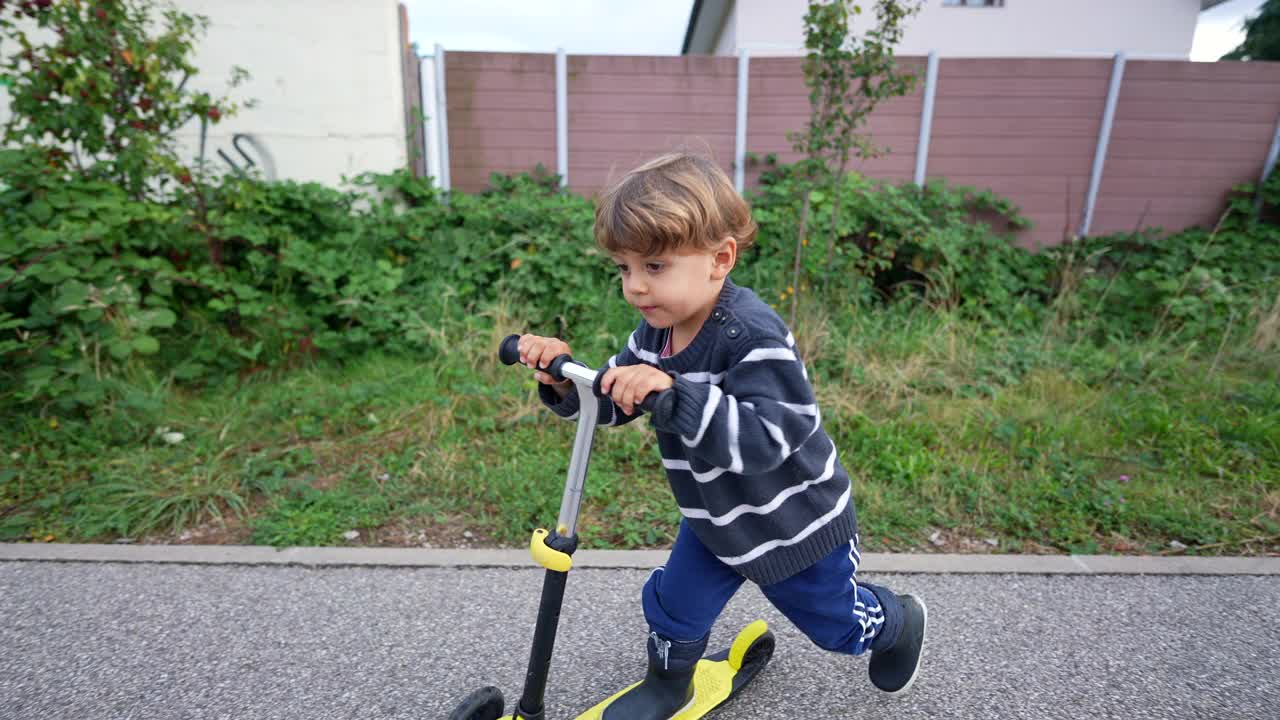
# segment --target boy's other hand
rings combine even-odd
[[[518,348],[520,355],[520,362],[530,368],[535,370],[535,379],[541,383],[551,385],[563,398],[571,384],[570,380],[556,381],[550,374],[540,370],[547,368],[554,359],[562,354],[571,354],[570,347],[563,341],[558,339],[527,334],[520,337],[518,341]]]
[[[607,371],[601,383],[601,390],[606,394],[628,415],[634,414],[636,406],[649,394],[672,388],[674,382],[672,376],[653,366],[645,364],[638,364],[612,368]]]

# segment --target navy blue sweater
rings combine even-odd
[[[665,469],[679,509],[700,541],[718,558],[761,586],[779,582],[811,566],[856,535],[856,520],[849,477],[838,460],[836,448],[823,429],[814,394],[793,337],[780,317],[750,290],[726,281],[715,308],[690,345],[670,358],[659,357],[671,330],[654,328],[642,321],[623,350],[609,360],[609,367],[648,363],[675,377],[676,403],[671,418],[653,418]],[[540,386],[540,397],[555,413],[566,418],[575,419],[580,405],[576,391],[561,400],[549,386]],[[620,425],[640,415],[626,416],[608,397],[600,400],[600,424]]]

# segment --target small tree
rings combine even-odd
[[[859,37],[851,34],[850,19],[863,14],[862,4],[853,0],[811,0],[804,21],[807,54],[803,66],[811,107],[808,129],[792,135],[793,149],[806,155],[799,168],[804,193],[795,256],[792,288],[800,287],[799,273],[812,190],[828,187],[833,205],[827,241],[826,270],[832,266],[839,218],[841,190],[851,157],[870,159],[887,151],[876,146],[864,128],[871,113],[883,100],[907,94],[914,89],[915,75],[898,68],[893,48],[901,41],[907,20],[919,11],[921,0],[875,0],[875,25]],[[796,319],[798,293],[792,291],[791,323]]]
[[[11,116],[4,126],[0,140],[6,146],[41,152],[50,173],[76,173],[86,178],[116,182],[131,197],[139,199],[162,189],[169,179],[190,185],[192,172],[179,161],[174,134],[188,122],[217,123],[239,109],[226,97],[219,98],[187,87],[188,80],[198,72],[192,61],[195,40],[207,30],[208,19],[166,7],[159,12],[159,28],[155,23],[155,3],[149,0],[0,0],[0,74],[9,86]],[[233,88],[249,77],[243,69],[235,67],[230,83]],[[46,42],[28,35],[34,28],[56,36]]]

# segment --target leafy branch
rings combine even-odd
[[[806,131],[791,134],[793,148],[805,156],[797,169],[804,197],[796,247],[791,299],[791,324],[796,321],[800,283],[799,273],[813,191],[825,187],[832,201],[823,274],[825,280],[833,265],[840,218],[840,197],[851,157],[866,160],[881,155],[888,150],[876,147],[865,127],[870,114],[885,100],[912,92],[916,77],[898,67],[893,48],[901,42],[907,20],[919,11],[921,0],[874,0],[874,25],[859,37],[851,32],[851,19],[863,14],[862,4],[851,0],[811,0],[804,19],[806,55],[803,65],[806,85],[809,89],[810,117]]]

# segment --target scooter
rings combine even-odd
[[[535,529],[529,546],[534,561],[546,570],[523,692],[511,715],[503,716],[505,704],[501,690],[491,686],[478,689],[465,698],[449,716],[449,720],[545,720],[544,696],[567,579],[578,542],[576,527],[599,408],[595,399],[603,396],[600,385],[604,375],[563,354],[553,360],[545,371],[558,381],[571,380],[581,401],[574,444],[556,530]],[[755,620],[738,633],[730,647],[698,661],[693,679],[695,701],[680,711],[670,720],[694,720],[724,704],[758,675],[772,657],[776,641],[763,620]],[[640,404],[641,409],[661,417],[670,415],[676,397],[671,390],[647,396]],[[499,358],[506,366],[519,363],[518,334],[506,337],[499,347]],[[634,683],[577,716],[577,720],[599,720],[612,702],[632,688]]]

